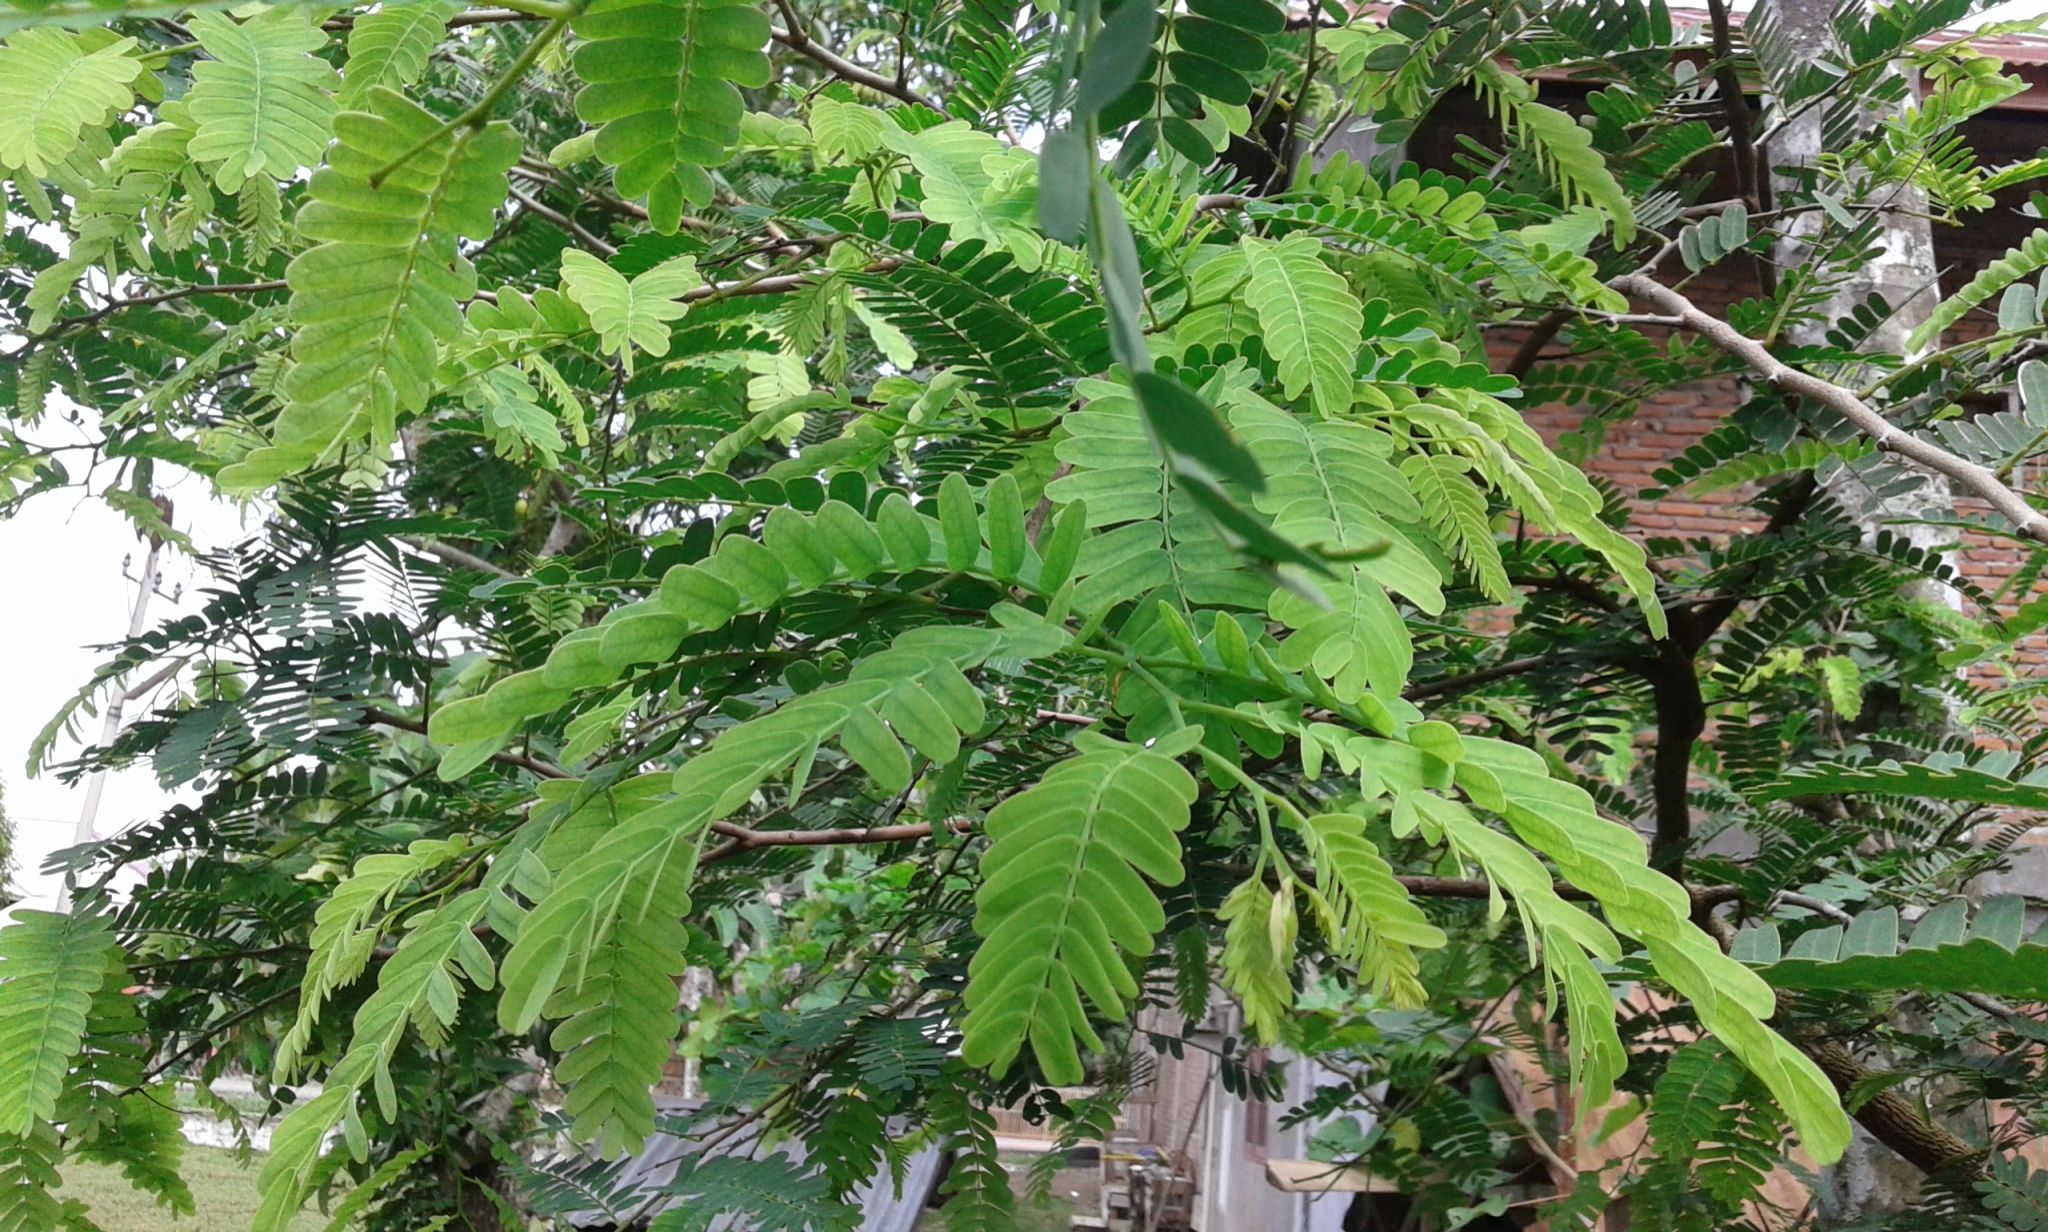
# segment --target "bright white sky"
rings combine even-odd
[[[15,828],[14,886],[35,905],[47,905],[57,885],[39,872],[47,854],[70,844],[83,799],[83,783],[69,788],[52,776],[27,778],[24,767],[29,744],[54,712],[107,656],[93,647],[118,640],[125,631],[137,587],[123,577],[122,558],[131,557],[131,575],[139,572],[146,548],[126,523],[96,500],[63,495],[39,497],[18,517],[0,524],[0,578],[6,578],[9,602],[0,603],[0,645],[9,648],[8,695],[0,707],[0,784],[4,784],[4,807]],[[207,484],[188,475],[168,488],[176,506],[175,524],[202,549],[222,548],[249,533],[240,510],[208,497]],[[173,797],[159,788],[146,768],[111,777],[96,820],[101,835],[158,814]],[[184,554],[165,550],[161,588],[166,596],[182,584],[185,600],[152,599],[151,623],[191,609],[208,579]],[[2015,0],[1986,13],[1980,20],[2009,20],[2048,11],[2048,0]],[[44,444],[78,432],[53,416],[31,437]],[[85,738],[97,738],[100,720],[92,717],[82,725]],[[77,743],[60,745],[60,757],[77,753]],[[113,474],[108,468],[95,486],[102,490]]]
[[[24,766],[29,746],[46,722],[108,655],[92,647],[118,641],[125,633],[138,586],[123,577],[123,556],[131,558],[127,573],[138,578],[148,549],[128,524],[98,500],[57,493],[36,499],[15,519],[0,523],[0,577],[6,578],[10,601],[0,605],[0,644],[10,648],[9,692],[0,709],[0,782],[5,784],[4,807],[15,828],[16,861],[11,884],[39,905],[47,904],[57,885],[38,871],[47,853],[70,844],[84,795],[84,783],[69,788],[52,775],[29,779]],[[175,524],[204,549],[227,545],[246,535],[237,508],[209,498],[205,482],[183,475],[167,492],[176,505]],[[110,777],[96,820],[101,835],[157,814],[170,799],[145,768]],[[151,600],[150,623],[194,609],[208,580],[192,559],[167,547],[160,562],[162,596]],[[53,416],[31,437],[41,443],[71,439],[80,431]],[[102,720],[94,716],[81,722],[81,735],[96,740]],[[103,490],[114,474],[109,467],[97,479],[94,490]],[[79,744],[67,741],[58,756],[75,756]],[[168,597],[182,585],[185,598],[174,603]]]

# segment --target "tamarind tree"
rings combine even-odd
[[[1908,354],[1871,344],[1905,307],[1850,287],[1911,195],[1918,223],[2019,218],[2048,159],[1979,160],[1961,130],[2026,87],[1949,28],[1981,5],[1921,0],[1830,13],[1827,56],[1796,55],[1776,9],[1688,22],[1657,0],[1400,4],[1111,0],[540,0],[342,4],[9,0],[0,5],[0,169],[6,173],[0,500],[88,492],[189,551],[152,497],[177,472],[260,514],[251,539],[204,552],[216,583],[200,610],[121,643],[30,752],[37,773],[148,763],[186,802],[62,859],[77,895],[68,915],[23,911],[0,938],[0,1230],[93,1226],[57,1182],[66,1160],[111,1161],[171,1209],[188,1209],[172,1104],[231,1062],[253,1071],[281,1114],[259,1180],[265,1230],[320,1199],[372,1227],[514,1227],[588,1210],[678,1229],[729,1211],[758,1227],[849,1227],[855,1188],[927,1144],[952,1152],[950,1219],[1002,1228],[1015,1216],[991,1110],[1025,1104],[1087,1137],[1171,1037],[1139,1013],[1234,1002],[1233,1080],[1248,1048],[1281,1045],[1342,1075],[1302,1115],[1372,1108],[1378,1127],[1328,1147],[1401,1182],[1427,1220],[1467,1219],[1530,1153],[1557,1162],[1549,1226],[1583,1226],[1619,1194],[1642,1226],[1723,1228],[1757,1216],[1770,1170],[1835,1162],[1857,1124],[1930,1178],[1883,1226],[2039,1226],[2048,1186],[2017,1151],[2041,1131],[2047,972],[2015,904],[1964,905],[2046,805],[2036,684],[2020,670],[2048,528],[2023,466],[2048,444],[2041,230],[1923,313]],[[1716,428],[1635,494],[1587,476],[1601,435],[1663,392],[1738,387]],[[1472,1088],[1472,1060],[1512,1044],[1550,1065],[1575,1112],[1543,1124]],[[1966,503],[1924,514],[1936,546],[1843,507],[1842,483],[1891,492],[1937,478]],[[1683,542],[1638,531],[1632,511],[1698,492],[1732,492],[1725,535]],[[68,752],[74,721],[146,676],[151,708],[109,745]],[[658,1131],[708,1148],[659,1190],[616,1169]],[[1580,1168],[1557,1148],[1640,1121],[1644,1149]],[[706,1102],[682,1117],[652,1094],[678,1056],[701,1066]],[[1818,157],[1783,175],[1772,141],[1803,115],[1824,117]],[[1996,591],[1966,567],[1988,545],[2022,560]],[[1755,280],[1734,303],[1697,293],[1706,270]],[[1577,406],[1579,430],[1545,437],[1529,410]],[[708,1149],[747,1135],[804,1149],[750,1156]]]

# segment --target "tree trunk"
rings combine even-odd
[[[1881,296],[1893,312],[1863,343],[1862,350],[1906,357],[1908,335],[1929,317],[1939,298],[1933,240],[1924,195],[1915,187],[1889,194],[1892,209],[1882,214],[1876,253],[1835,289],[1814,321],[1790,325],[1786,340],[1799,344],[1824,344],[1826,333],[1873,296]],[[1947,479],[1917,471],[1909,472],[1920,481],[1906,491],[1879,496],[1855,470],[1844,468],[1826,482],[1827,495],[1864,526],[1866,541],[1886,522],[1951,514],[1954,500]],[[1821,151],[1823,106],[1811,106],[1784,123],[1765,151],[1776,206],[1808,206],[1812,195],[1800,188],[1800,172],[1813,172]],[[1795,50],[1799,64],[1841,59],[1828,18],[1837,0],[1770,0],[1784,38]],[[1793,238],[1780,242],[1774,256],[1780,269],[1793,270],[1816,256],[1809,241],[1823,229],[1825,213],[1806,209],[1784,226]],[[1904,526],[1893,529],[1924,548],[1946,541],[1948,534],[1936,527]],[[1952,603],[1956,597],[1944,586],[1924,596]],[[1862,128],[1873,128],[1883,116],[1865,113]],[[1886,471],[1905,472],[1896,463],[1883,462]]]
[[[1922,193],[1910,187],[1890,197],[1893,209],[1883,214],[1875,254],[1835,288],[1816,320],[1788,327],[1785,339],[1796,344],[1822,344],[1827,332],[1873,296],[1881,296],[1893,312],[1861,345],[1866,352],[1906,356],[1906,338],[1930,315],[1939,297],[1932,235]],[[1824,483],[1825,494],[1860,524],[1866,543],[1884,526],[1922,547],[1933,548],[1950,538],[1942,529],[1918,524],[1919,519],[1951,515],[1954,501],[1947,479],[1913,471],[1917,484],[1892,483],[1903,469],[1888,461],[1877,463],[1886,473],[1885,494],[1875,491],[1857,468],[1841,468]],[[1824,1170],[1818,1198],[1823,1215],[1846,1221],[1902,1210],[1918,1197],[1923,1173],[1859,1125],[1841,1163]],[[1767,116],[1779,129],[1764,151],[1776,208],[1804,206],[1813,201],[1800,176],[1817,168],[1822,146],[1822,106],[1813,106],[1787,120],[1777,100],[1770,100]],[[1767,0],[1799,65],[1842,58],[1828,19],[1838,0]],[[1773,254],[1779,270],[1791,272],[1817,257],[1813,242],[1827,221],[1824,212],[1802,212],[1783,227],[1790,233]],[[1916,597],[1954,605],[1961,596],[1932,581],[1913,586]],[[1865,113],[1859,127],[1867,130],[1881,121],[1881,114]]]

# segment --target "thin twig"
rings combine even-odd
[[[812,39],[787,3],[778,3],[790,28],[773,27],[770,32],[773,39],[815,62],[843,80],[866,87],[904,102],[924,106],[943,113],[941,106],[888,76],[855,63]]]
[[[508,189],[510,196],[519,203],[525,211],[554,224],[577,239],[580,244],[600,256],[609,259],[618,253],[617,247],[592,233],[569,216],[512,187]]]
[[[431,538],[412,536],[400,536],[401,541],[422,552],[440,559],[446,563],[503,578],[512,578],[518,575],[502,567],[462,549]]]
[[[543,51],[557,39],[568,26],[569,18],[567,14],[556,17],[522,49],[501,78],[470,108],[419,139],[405,151],[369,175],[368,186],[376,190],[390,174],[436,143],[460,129],[482,130],[498,104],[524,77]]]

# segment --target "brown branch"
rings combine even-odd
[[[465,11],[449,17],[445,24],[450,29],[481,25],[548,20],[543,15],[502,8],[484,8]],[[322,22],[322,30],[331,33],[344,32],[352,29],[357,19],[356,14],[344,14]]]
[[[510,196],[519,203],[526,212],[546,220],[571,235],[585,248],[606,259],[617,256],[618,248],[592,233],[569,216],[520,191],[517,187],[508,189]]]
[[[1766,205],[1758,191],[1759,167],[1749,108],[1736,66],[1726,0],[1705,0],[1710,22],[1715,81],[1726,115],[1738,191],[1752,210],[1760,210]]]
[[[1532,325],[1528,334],[1503,369],[1504,374],[1521,379],[1541,357],[1541,352],[1571,318],[1572,314],[1567,308],[1552,311]]]
[[[287,290],[287,284],[283,279],[245,283],[196,285],[112,301],[83,316],[59,319],[42,337],[48,337],[66,330],[90,326],[115,312],[130,308],[155,305],[205,295],[251,295]]]
[[[1411,685],[1403,690],[1402,697],[1412,701],[1458,692],[1497,680],[1535,671],[1555,661],[1554,656],[1532,656],[1504,662],[1470,672]]]
[[[1967,492],[1985,501],[2013,523],[2019,536],[2048,544],[2048,518],[1997,477],[1996,472],[1897,428],[1852,390],[1788,366],[1759,342],[1744,335],[1725,322],[1702,311],[1685,296],[1644,275],[1632,274],[1613,280],[1615,289],[1642,298],[1679,317],[1684,327],[1738,359],[1768,383],[1829,408],[1871,439],[1880,451],[1892,453],[1934,474],[1945,476]]]
[[[1555,591],[1570,595],[1591,606],[1608,613],[1619,613],[1622,609],[1621,603],[1592,580],[1565,574],[1512,574],[1508,580],[1513,585]]]
[[[1656,645],[1653,656],[1630,665],[1651,684],[1655,716],[1655,747],[1652,769],[1654,828],[1649,855],[1651,866],[1682,883],[1685,857],[1693,837],[1689,789],[1693,753],[1706,724],[1707,712],[1694,657],[1694,647],[1670,636]]]
[[[943,113],[939,104],[924,97],[891,77],[859,65],[811,39],[791,5],[777,0],[789,28],[772,27],[770,33],[775,41],[808,58],[843,80],[866,87],[904,102],[924,106]]]
[[[964,818],[948,822],[934,823],[912,823],[866,827],[850,827],[815,830],[790,830],[760,831],[729,822],[714,822],[710,829],[730,840],[702,857],[701,864],[713,863],[753,850],[776,847],[868,845],[915,841],[933,836],[939,830],[949,830],[954,833],[970,833],[974,823]]]
[[[1801,1050],[1811,1057],[1846,1101],[1853,1093],[1866,1098],[1851,1114],[1877,1140],[1926,1174],[1967,1182],[1984,1175],[1984,1151],[1923,1117],[1919,1109],[1898,1091],[1887,1087],[1869,1095],[1869,1082],[1877,1074],[1835,1040],[1798,1040]]]

